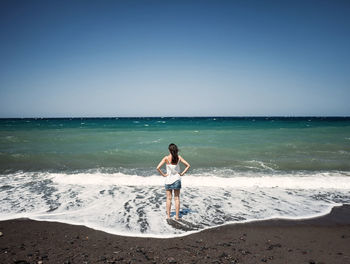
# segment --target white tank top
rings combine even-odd
[[[180,167],[179,165],[180,159],[179,159],[177,164],[166,164],[166,169],[168,177],[167,175],[165,178],[165,184],[171,184],[178,180],[181,180],[180,171]]]

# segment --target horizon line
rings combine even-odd
[[[123,118],[282,118],[292,118],[322,118],[326,117],[337,118],[349,118],[350,116],[348,115],[245,115],[240,115],[232,116],[226,115],[228,116],[73,116],[51,117],[0,117],[0,119],[85,119],[89,118],[93,119],[112,118],[118,118],[116,119]]]

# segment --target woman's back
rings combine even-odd
[[[176,181],[177,180],[181,180],[180,173],[180,157],[178,160],[177,164],[171,164],[168,157],[167,159],[168,163],[166,163],[167,176],[166,179],[166,184],[170,184]]]

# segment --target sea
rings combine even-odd
[[[0,220],[4,220],[24,217],[36,220],[52,221],[85,226],[117,235],[166,238],[186,235],[206,229],[228,224],[275,218],[288,219],[301,219],[328,214],[333,207],[350,202],[350,117],[109,117],[105,118],[32,118],[0,119]],[[171,142],[179,147],[179,154],[192,166],[182,178],[180,217],[197,228],[189,229],[176,228],[166,221],[166,196],[163,177],[155,169],[164,156],[169,154],[168,146]],[[172,217],[176,214],[173,201],[172,208]],[[185,165],[181,163],[180,168],[184,169]]]

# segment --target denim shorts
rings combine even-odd
[[[181,189],[181,180],[178,180],[173,183],[171,184],[165,184],[165,189],[168,190]]]

